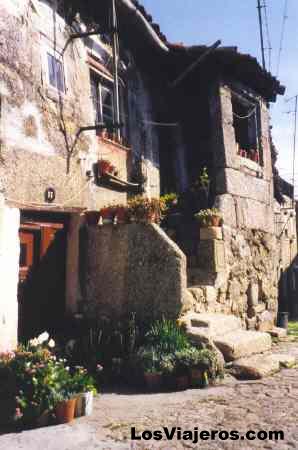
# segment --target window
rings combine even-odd
[[[64,74],[62,62],[60,61],[54,56],[50,53],[47,53],[49,81],[50,85],[57,89],[60,92],[65,92],[65,89]]]
[[[102,122],[108,125],[112,125],[115,117],[114,104],[114,82],[102,76],[101,76],[92,70],[90,71],[91,85],[91,94],[94,110],[94,119],[96,124]],[[120,115],[120,120],[122,125],[121,130],[121,138],[124,143],[127,144],[127,134],[126,120],[127,112],[125,96],[125,91],[121,83],[119,87]]]
[[[96,123],[103,122],[109,124],[113,123],[114,119],[114,111],[113,88],[113,83],[109,81],[97,76],[94,72],[91,72],[91,91],[93,106],[94,106],[95,120]]]
[[[260,152],[261,150],[259,141],[260,131],[260,113],[259,104],[256,102],[252,102],[243,97],[233,94],[232,97],[233,123],[235,134],[236,142],[238,145],[238,151],[240,155],[251,159],[257,162],[260,162]]]

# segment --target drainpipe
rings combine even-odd
[[[116,5],[116,0],[112,0],[112,14],[113,18],[112,21],[113,43],[113,64],[114,86],[114,94],[113,98],[114,106],[114,126],[120,124],[120,111],[119,88],[119,83],[118,66],[119,56],[118,51],[119,47],[118,34],[117,22]],[[119,128],[117,128],[117,136],[119,142],[121,134]]]
[[[144,26],[148,36],[154,45],[160,50],[164,52],[169,52],[169,49],[161,39],[144,16],[143,15],[132,2],[131,0],[118,0],[118,3],[122,5],[137,24],[138,22],[143,28]]]

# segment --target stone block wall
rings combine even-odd
[[[148,320],[164,316],[170,318],[177,318],[187,302],[186,257],[180,250],[157,225],[145,225],[132,224],[116,226],[89,227],[87,231],[87,241],[86,245],[87,257],[87,263],[85,269],[85,299],[83,303],[85,313],[91,318],[107,316],[116,319],[131,312],[135,312],[138,318]]]
[[[241,317],[243,325],[250,329],[266,330],[272,327],[276,318],[278,306],[278,283],[279,243],[276,238],[271,158],[269,142],[269,113],[265,102],[262,98],[245,87],[218,83],[214,88],[210,101],[214,132],[212,142],[214,161],[216,172],[216,194],[215,205],[222,212],[224,223],[222,231],[222,239],[214,236],[204,236],[198,250],[199,270],[189,285],[198,285],[191,288],[194,303],[192,308],[199,311],[221,312]],[[235,88],[244,92],[259,102],[260,120],[261,128],[259,138],[262,149],[262,163],[258,164],[237,154],[237,147],[233,123],[232,92]],[[205,246],[212,250],[209,257],[204,259]],[[208,286],[208,297],[205,291]]]
[[[0,283],[1,287],[0,300],[0,352],[14,349],[17,343],[18,315],[17,288],[18,284],[19,260],[19,245],[18,234],[20,219],[19,214],[19,210],[5,206],[3,201],[0,204]]]

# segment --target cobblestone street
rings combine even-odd
[[[95,425],[99,439],[110,438],[121,441],[126,437],[130,437],[130,429],[133,425],[138,431],[147,430],[159,430],[162,426],[173,427],[180,427],[184,430],[191,430],[196,426],[201,430],[236,430],[243,433],[249,430],[257,431],[282,430],[285,436],[284,442],[253,441],[202,441],[196,445],[189,443],[174,442],[152,443],[148,441],[143,444],[138,444],[133,448],[147,449],[156,448],[171,449],[175,448],[234,449],[251,449],[255,448],[266,449],[298,449],[298,369],[285,369],[278,374],[272,377],[258,381],[235,382],[205,390],[190,390],[186,392],[167,394],[137,395],[119,395],[111,394],[103,395],[96,403],[96,413],[87,421]],[[279,351],[288,351],[298,357],[298,344],[282,344],[278,346]]]
[[[285,369],[275,376],[258,381],[233,382],[203,390],[189,390],[185,392],[153,394],[129,394],[106,393],[96,398],[93,416],[76,420],[71,424],[45,428],[17,434],[1,435],[0,440],[0,449],[52,450],[81,449],[87,450],[100,449],[165,449],[169,450],[186,448],[218,450],[223,449],[276,449],[281,450],[298,449],[298,369]],[[144,441],[132,444],[130,440],[130,429],[135,426],[138,432],[146,430],[159,430],[162,426],[173,427],[180,427],[184,430],[191,430],[197,426],[199,430],[236,430],[243,433],[249,430],[257,431],[282,430],[286,439],[282,442],[259,441],[202,441],[195,445],[188,441]],[[284,343],[276,346],[276,351],[289,352],[298,357],[298,345],[293,343]]]

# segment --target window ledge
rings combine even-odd
[[[53,101],[57,103],[61,102],[59,101],[64,101],[66,98],[66,94],[57,90],[53,87],[48,85],[45,90],[46,94],[47,97]]]
[[[131,151],[131,147],[129,147],[112,139],[112,138],[100,136],[98,136],[98,141],[101,142],[111,145],[112,145],[124,151]]]
[[[263,175],[263,167],[258,163],[248,158],[243,157],[238,155],[239,160],[240,164],[240,168],[247,173],[248,173],[254,176],[262,177]]]

